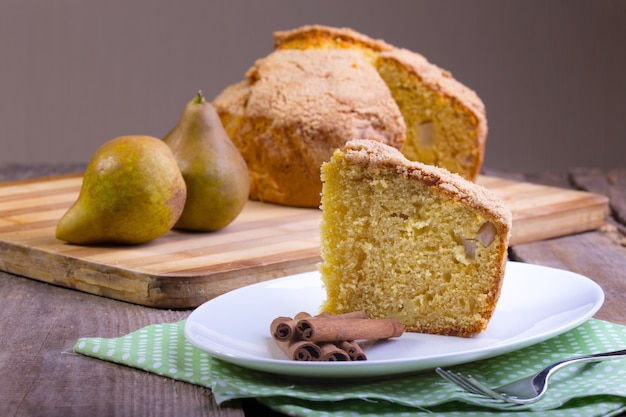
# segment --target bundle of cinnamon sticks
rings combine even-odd
[[[369,341],[402,336],[404,331],[402,325],[398,320],[386,319],[369,319],[365,312],[356,312],[334,315],[327,313],[323,313],[313,316],[305,312],[301,312],[292,317],[278,317],[271,322],[270,331],[274,340],[281,349],[291,360],[302,361],[356,361],[367,360],[366,355],[357,340],[364,340]]]

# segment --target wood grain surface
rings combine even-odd
[[[191,308],[228,291],[256,282],[314,269],[319,261],[319,210],[288,207],[249,201],[241,215],[229,227],[213,233],[196,233],[173,231],[149,243],[135,246],[86,246],[70,245],[56,239],[54,235],[57,222],[78,196],[82,180],[81,175],[63,175],[32,180],[11,182],[0,185],[0,269],[15,274],[91,293],[147,306],[166,308]],[[608,198],[603,195],[481,175],[479,182],[503,198],[513,213],[512,245],[530,242],[595,229],[605,224],[608,212]]]
[[[74,353],[73,347],[79,337],[118,337],[154,323],[176,322],[185,319],[190,313],[186,310],[153,309],[114,300],[14,276],[0,271],[0,294],[2,298],[2,310],[0,348],[0,374],[4,382],[0,385],[0,416],[36,416],[59,417],[100,416],[198,416],[243,417],[244,413],[240,404],[234,403],[217,406],[210,389]]]

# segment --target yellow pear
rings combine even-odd
[[[85,171],[82,186],[77,200],[68,210],[57,224],[56,237],[60,240],[76,244],[115,243],[120,244],[138,244],[147,242],[164,234],[173,227],[182,212],[186,195],[186,185],[170,148],[159,139],[149,136],[123,136],[108,141],[95,152]]]
[[[248,199],[250,187],[250,179],[246,163],[238,150],[228,136],[214,107],[198,92],[197,96],[186,104],[178,123],[163,139],[172,149],[187,186],[187,198],[183,212],[175,227],[181,229],[200,231],[215,231],[228,225],[239,215]]]

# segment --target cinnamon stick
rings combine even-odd
[[[338,361],[350,361],[350,358],[346,351],[343,350],[333,343],[321,343],[317,346],[319,346],[321,350],[321,354],[320,361],[327,361],[331,362]]]
[[[316,343],[300,340],[292,341],[274,340],[279,347],[291,360],[300,361],[320,361],[322,357],[322,350]]]
[[[336,345],[341,349],[347,353],[351,361],[360,361],[367,360],[366,354],[358,343],[354,341],[341,341]]]
[[[297,337],[297,333],[296,328],[297,321],[289,317],[276,317],[270,325],[270,332],[273,338],[280,341],[286,341],[294,339]]]
[[[301,339],[316,342],[325,342],[364,339],[383,339],[401,336],[404,332],[402,323],[396,320],[390,319],[346,319],[320,318],[318,319],[302,319],[297,322],[296,329]]]

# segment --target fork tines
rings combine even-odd
[[[486,396],[493,399],[501,401],[508,401],[508,397],[496,392],[487,386],[477,380],[470,375],[467,376],[437,367],[435,370],[443,378],[459,386],[465,390],[471,393],[482,396]]]

